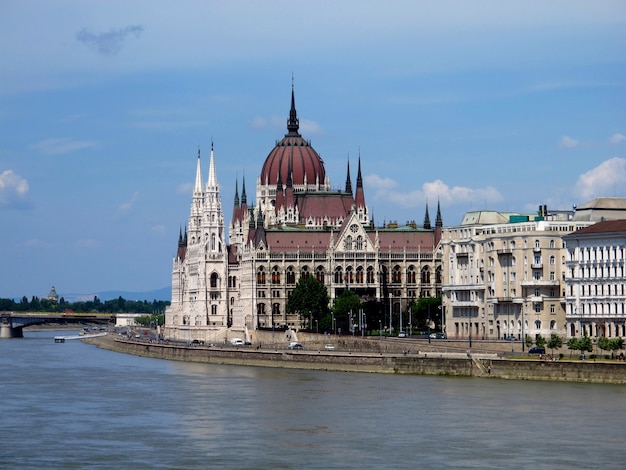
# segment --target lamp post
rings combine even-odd
[[[472,345],[472,334],[471,315],[471,310],[469,310],[468,313],[468,319],[469,337],[469,346],[471,349]]]
[[[430,302],[428,305],[428,341],[429,345],[431,343],[430,332]]]
[[[382,339],[382,320],[379,320],[379,340]]]

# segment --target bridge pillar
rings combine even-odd
[[[22,328],[17,328],[13,327],[10,316],[3,314],[0,324],[0,339],[12,338],[16,338],[23,337],[23,333]]]

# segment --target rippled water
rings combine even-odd
[[[253,469],[474,468],[623,468],[626,386],[577,384],[415,376],[403,376],[258,368],[172,362],[138,357],[102,350],[75,340],[56,345],[52,339],[58,332],[27,333],[24,339],[0,340],[3,369],[1,381],[0,468],[165,468],[170,469],[235,468]]]

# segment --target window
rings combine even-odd
[[[374,283],[374,270],[371,266],[367,268],[367,283]]]
[[[334,275],[334,283],[337,284],[342,284],[343,282],[343,274],[342,269],[341,267],[337,267],[335,270]]]
[[[535,324],[535,328],[537,329],[541,329],[541,321],[539,320],[537,320],[533,323]]]
[[[260,285],[265,285],[266,281],[266,274],[263,266],[260,266],[257,271],[257,283]]]
[[[212,273],[210,277],[210,287],[213,288],[217,288],[218,281],[218,277],[217,273]]]
[[[288,285],[292,285],[296,283],[295,278],[295,272],[293,266],[289,266],[287,269],[286,274],[286,282]]]
[[[280,271],[278,266],[274,266],[274,267],[272,270],[272,281],[271,281],[273,285],[277,285],[280,284],[280,280],[281,276],[280,275]]]

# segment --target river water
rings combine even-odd
[[[405,376],[261,368],[185,363],[137,357],[108,351],[75,340],[56,345],[52,338],[61,332],[26,332],[24,339],[0,340],[2,371],[0,382],[0,468],[208,469],[213,468],[270,469],[320,469],[417,468],[434,469],[513,468],[520,469],[625,468],[626,386],[512,381],[494,379]]]

